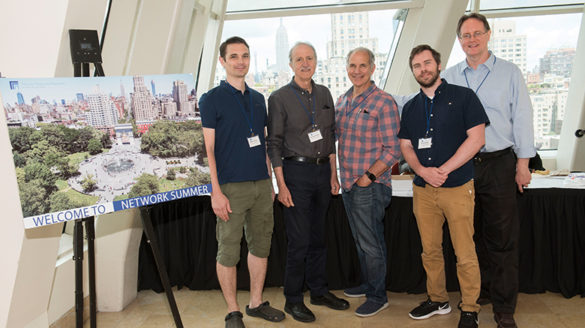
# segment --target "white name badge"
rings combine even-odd
[[[421,149],[431,148],[432,142],[432,138],[419,138],[419,143],[418,148]]]
[[[315,142],[324,138],[322,136],[320,130],[317,130],[309,133],[308,132],[308,136],[310,140],[310,142]]]
[[[249,144],[249,147],[252,148],[261,145],[261,143],[258,135],[255,136],[249,137],[248,136],[247,140]]]

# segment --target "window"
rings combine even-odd
[[[542,6],[562,5],[571,4],[583,4],[583,1],[573,0],[525,0],[521,1],[499,0],[480,0],[480,10],[506,9],[515,8],[537,7]]]
[[[349,1],[343,0],[258,0],[250,1],[232,0],[228,1],[227,12],[250,11],[277,9],[295,8],[302,7],[327,6],[333,6],[351,3],[357,4],[361,3],[380,2],[380,0],[353,0]],[[399,0],[389,0],[390,2]]]
[[[337,83],[347,75],[345,67],[345,57],[350,50],[358,46],[366,47],[373,51],[377,59],[383,58],[387,60],[388,54],[402,27],[397,17],[403,20],[406,15],[407,10],[381,10],[366,12],[353,12],[334,14],[298,16],[278,18],[266,18],[224,21],[222,40],[235,35],[243,37],[250,45],[251,59],[250,68],[247,78],[247,83],[268,97],[273,91],[289,83],[293,77],[288,58],[289,49],[298,41],[309,41],[317,50],[318,68],[313,79],[317,81],[328,81],[324,84],[329,88],[334,99],[347,91],[348,85],[344,83]],[[372,78],[380,85],[385,67],[378,65]],[[216,85],[226,76],[223,68],[218,63],[214,80]],[[338,36],[335,32],[348,28],[345,39],[341,31]],[[352,34],[359,30],[365,33],[359,37]],[[354,20],[352,29],[348,29],[350,19]],[[361,21],[356,17],[361,17]]]
[[[582,14],[560,14],[531,17],[499,18],[489,20],[492,32],[489,48],[497,56],[515,63],[522,71],[529,90],[533,108],[533,118],[536,147],[541,150],[557,149],[560,138],[561,125],[564,119],[567,96],[570,84],[572,65],[575,59],[577,41]],[[465,58],[458,41],[456,39],[447,66],[447,68],[459,62]],[[511,25],[511,31],[500,34],[492,27],[498,25]],[[506,51],[504,38],[521,38],[521,42],[510,40]],[[482,0],[481,4],[498,2]]]

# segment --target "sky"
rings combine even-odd
[[[527,35],[527,68],[532,69],[548,49],[568,46],[575,48],[582,14],[563,14],[559,15],[507,18],[516,21],[516,33]],[[250,72],[254,72],[256,68],[254,59],[256,55],[259,72],[265,69],[267,57],[271,65],[275,63],[275,41],[276,31],[280,23],[280,18],[264,18],[266,19],[238,20],[226,21],[224,25],[222,40],[234,35],[242,36],[249,42],[252,58]],[[331,41],[331,29],[330,14],[305,16],[283,17],[283,23],[288,33],[289,47],[297,41],[309,41],[316,47],[318,55],[321,59],[326,57],[327,41]],[[370,28],[370,36],[379,38],[380,50],[386,52],[392,40],[392,20],[395,10],[380,11],[370,12],[369,18]],[[449,66],[463,59],[464,55],[457,41],[453,50]],[[455,43],[455,33],[453,37]]]

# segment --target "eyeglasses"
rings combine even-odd
[[[479,38],[487,33],[487,31],[481,32],[482,31],[477,31],[472,34],[467,33],[465,34],[460,35],[460,38],[466,41],[471,40],[472,36],[474,38]]]

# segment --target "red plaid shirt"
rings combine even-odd
[[[352,100],[353,87],[338,99],[335,112],[336,120],[336,136],[338,140],[338,153],[340,169],[341,187],[345,190],[349,190],[354,183],[366,172],[376,160],[380,160],[390,167],[399,160],[400,154],[399,142],[397,137],[400,121],[397,106],[392,96],[380,89],[372,81],[372,86]],[[388,170],[383,174],[375,181],[391,187],[391,170]]]

